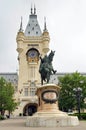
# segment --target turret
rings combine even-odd
[[[42,36],[43,40],[43,52],[46,54],[49,50],[49,46],[50,38],[49,33],[46,26],[46,18],[44,18],[44,28]]]
[[[22,24],[22,18],[21,16],[21,21],[19,31],[18,31],[16,39],[17,43],[17,50],[19,53],[22,52],[23,48],[22,45],[24,40],[24,36]]]

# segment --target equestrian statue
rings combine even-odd
[[[51,74],[55,74],[56,72],[57,71],[53,69],[52,63],[55,52],[56,51],[52,51],[52,49],[50,53],[48,56],[46,54],[43,59],[40,55],[41,62],[40,60],[39,72],[41,76],[41,83],[43,86],[43,81],[47,82],[48,83],[49,83],[50,77]]]

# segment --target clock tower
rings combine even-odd
[[[16,39],[17,43],[17,50],[18,54],[19,68],[18,87],[18,94],[17,92],[18,101],[21,103],[16,111],[25,115],[31,115],[37,111],[38,100],[36,96],[35,97],[35,92],[38,86],[41,84],[41,80],[39,72],[40,58],[40,56],[44,57],[47,53],[49,50],[49,43],[50,39],[49,34],[46,27],[46,20],[44,20],[44,28],[43,32],[41,31],[37,18],[36,9],[34,5],[34,10],[31,6],[31,14],[29,16],[29,20],[27,25],[25,31],[23,31],[22,24],[22,19],[21,17],[21,22],[19,31],[18,31]]]

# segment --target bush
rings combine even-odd
[[[0,115],[0,120],[4,120],[6,118],[4,116]]]
[[[86,120],[86,113],[81,113],[81,119]]]
[[[80,117],[82,120],[86,120],[86,113],[80,113]],[[77,116],[79,119],[79,114],[77,113],[73,113],[75,114],[68,114],[72,116]]]

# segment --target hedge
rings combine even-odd
[[[86,113],[80,113],[80,117],[82,120],[86,120]],[[75,114],[68,114],[72,116],[77,116],[79,119],[79,114],[77,113],[73,113]]]

